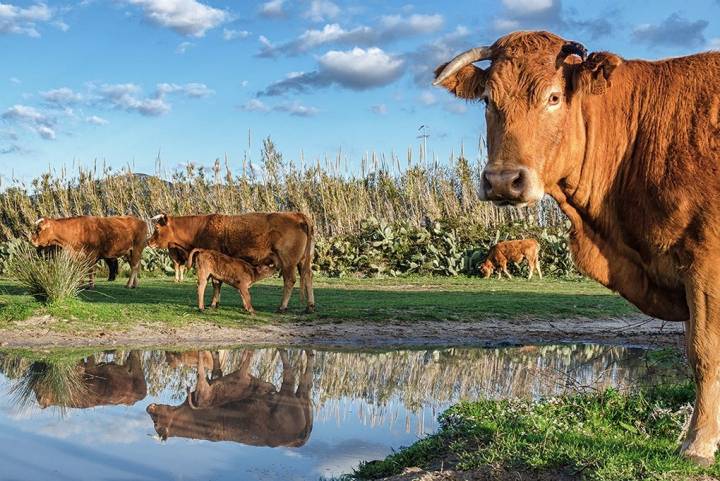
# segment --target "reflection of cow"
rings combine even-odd
[[[197,367],[201,359],[203,365],[213,365],[211,377],[214,379],[222,376],[222,372],[221,367],[227,355],[227,350],[220,350],[218,351],[188,351],[176,352],[166,351],[165,354],[166,361],[169,367],[176,369],[182,366],[191,367]]]
[[[139,351],[131,351],[124,365],[119,365],[114,362],[102,363],[96,363],[94,357],[90,356],[87,360],[80,361],[79,366],[82,376],[81,386],[70,396],[68,401],[57,401],[58,394],[50,390],[36,390],[36,396],[39,406],[44,409],[52,405],[75,408],[86,408],[104,405],[131,405],[145,398],[148,393]]]
[[[184,404],[174,406],[151,404],[146,408],[152,419],[157,433],[164,440],[172,436],[213,441],[232,441],[250,445],[275,447],[279,446],[296,447],[304,445],[309,438],[312,427],[312,409],[310,397],[312,385],[313,354],[306,350],[307,364],[300,374],[289,361],[286,352],[281,350],[280,355],[283,368],[283,378],[280,390],[270,383],[259,379],[249,373],[252,351],[245,352],[238,370],[214,380],[207,381],[203,356],[199,356],[197,386],[194,392],[189,392]],[[295,390],[296,373],[300,378]]]

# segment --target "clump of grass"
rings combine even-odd
[[[65,248],[52,253],[48,252],[40,254],[29,244],[23,243],[17,250],[7,269],[7,275],[27,289],[30,295],[43,302],[52,303],[60,302],[77,297],[83,289],[84,282],[90,274],[95,262],[82,252],[72,251]]]
[[[519,400],[464,402],[452,407],[441,416],[441,428],[439,432],[393,454],[384,460],[362,464],[350,479],[372,479],[399,474],[405,467],[416,466],[432,469],[442,466],[471,471],[497,467],[509,472],[536,473],[540,478],[542,473],[564,473],[570,479],[602,481],[632,481],[642,479],[675,480],[707,479],[702,475],[718,476],[719,466],[703,469],[682,458],[679,453],[679,443],[685,423],[690,415],[694,391],[692,382],[623,394],[611,389],[600,393],[553,398],[539,401]]]
[[[73,407],[87,392],[82,371],[79,367],[77,361],[68,362],[64,360],[59,362],[43,361],[34,361],[12,386],[10,392],[15,405],[22,410],[27,408],[33,404],[35,399],[44,408],[53,405],[58,407],[63,413],[67,407]]]

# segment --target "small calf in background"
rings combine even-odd
[[[212,279],[213,289],[213,295],[210,307],[217,307],[219,302],[221,287],[224,282],[237,289],[242,299],[245,310],[254,315],[249,291],[249,287],[256,282],[270,276],[275,272],[277,264],[274,260],[268,257],[267,261],[258,265],[254,265],[244,260],[228,256],[217,251],[197,248],[189,253],[186,266],[189,270],[193,264],[193,260],[196,259],[196,270],[198,282],[198,306],[200,310],[204,311],[204,294],[208,279]]]
[[[525,239],[521,240],[516,240],[500,242],[489,249],[488,257],[480,267],[480,272],[484,278],[489,278],[496,268],[499,279],[503,272],[509,278],[513,278],[507,269],[508,261],[519,263],[526,259],[528,263],[529,271],[528,279],[532,279],[533,273],[536,270],[540,278],[542,278],[542,274],[539,263],[539,243],[534,239]]]

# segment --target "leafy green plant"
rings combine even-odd
[[[57,302],[77,297],[83,289],[83,284],[90,274],[95,262],[83,253],[65,249],[61,249],[55,252],[46,252],[40,255],[29,243],[23,243],[15,248],[14,253],[7,267],[7,275],[25,287],[31,295],[42,301],[49,302]]]

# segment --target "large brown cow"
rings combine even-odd
[[[257,379],[249,373],[252,351],[245,352],[239,369],[209,382],[206,376],[204,356],[198,356],[198,373],[196,391],[189,392],[185,402],[178,406],[152,404],[146,407],[160,438],[177,437],[215,441],[231,441],[256,446],[276,446],[297,447],[304,445],[309,438],[313,423],[311,397],[314,354],[306,351],[307,361],[296,388],[296,368],[289,362],[287,354],[281,350],[280,355],[283,367],[283,379],[279,392],[272,383]],[[220,368],[213,364],[213,372]]]
[[[138,218],[131,216],[97,217],[93,216],[79,216],[75,217],[53,219],[49,218],[41,218],[36,223],[36,229],[31,236],[30,240],[35,247],[46,248],[55,246],[84,252],[96,260],[107,259],[110,270],[110,280],[114,280],[114,275],[117,271],[116,258],[126,256],[130,264],[132,272],[125,287],[132,288],[137,287],[142,252],[145,246],[148,232],[147,224]],[[94,287],[94,268],[90,275],[90,285]]]
[[[438,69],[435,83],[466,99],[482,99],[485,103],[489,160],[482,177],[484,198],[502,204],[522,205],[538,202],[545,192],[554,198],[572,223],[571,246],[576,265],[589,276],[621,294],[647,314],[666,320],[687,322],[687,350],[696,375],[697,397],[693,417],[682,449],[685,455],[703,464],[713,463],[720,432],[720,243],[720,53],[706,53],[658,61],[627,60],[606,51],[587,55],[583,46],[546,32],[515,32],[499,39],[491,46],[469,50]],[[481,60],[490,60],[490,67],[483,69],[471,64]]]
[[[79,362],[78,368],[81,372],[82,380],[79,391],[68,396],[61,396],[47,388],[43,389],[34,388],[38,403],[42,409],[52,406],[79,408],[86,408],[104,405],[131,405],[145,398],[147,394],[147,387],[142,366],[141,354],[137,351],[131,351],[123,365],[115,362],[96,363],[94,357]],[[67,399],[67,401],[60,401],[60,399]]]
[[[312,263],[314,252],[313,225],[306,215],[299,213],[250,213],[239,215],[223,215],[171,216],[164,214],[154,217],[155,231],[148,242],[149,246],[156,248],[180,248],[188,252],[195,248],[211,249],[233,257],[241,258],[253,264],[260,264],[268,258],[276,259],[284,280],[284,291],[279,311],[283,312],[287,310],[287,306],[296,280],[295,269],[300,271],[300,293],[306,298],[308,311],[313,311],[315,306],[312,282]]]

